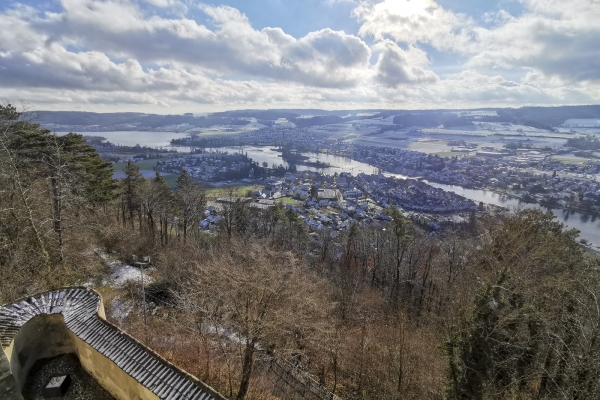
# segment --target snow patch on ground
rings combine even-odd
[[[119,297],[117,297],[110,303],[110,313],[112,317],[118,320],[122,321],[129,315],[133,308],[131,302],[125,302],[121,301]]]
[[[140,269],[125,263],[109,255],[102,251],[98,250],[96,252],[103,261],[105,265],[111,269],[110,276],[102,281],[102,285],[108,285],[112,287],[119,288],[123,287],[128,282],[132,281],[141,284],[142,278],[142,273]],[[152,283],[153,279],[149,274],[155,268],[146,268],[144,271],[144,283],[147,284]]]

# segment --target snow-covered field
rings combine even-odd
[[[596,118],[592,119],[569,119],[565,121],[562,125],[562,126],[567,127],[600,127],[600,119]]]

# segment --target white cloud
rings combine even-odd
[[[376,73],[376,80],[386,86],[391,87],[396,87],[403,84],[428,84],[437,82],[438,78],[436,74],[423,68],[429,63],[425,52],[411,45],[407,51],[403,50],[395,43],[389,40],[385,40],[376,45],[376,49],[381,50],[377,63],[375,67]]]
[[[339,4],[340,3],[347,3],[356,4],[360,1],[358,0],[323,0],[326,4],[331,5]]]
[[[432,0],[387,0],[377,3],[365,2],[355,8],[354,14],[362,24],[359,33],[363,36],[372,35],[377,41],[390,37],[399,42],[411,44],[428,43],[440,49],[453,50],[460,50],[469,44],[474,34],[474,22],[469,18],[460,14],[455,14],[444,9]]]
[[[155,6],[163,8],[170,7],[172,7],[180,4],[179,0],[144,0],[148,3]]]
[[[479,27],[472,18],[448,11],[432,0],[386,0],[377,3],[367,2],[355,8],[354,14],[362,24],[360,34],[364,36],[371,35],[377,40],[392,38],[397,42],[415,45],[426,43],[438,49],[469,55],[470,59],[466,64],[467,68],[495,67],[522,70],[537,70],[547,74],[560,76],[573,81],[600,79],[600,47],[597,43],[600,36],[600,0],[571,0],[567,3],[557,0],[521,0],[526,9],[523,15],[515,17],[504,10],[483,14],[483,19],[491,28]]]
[[[233,7],[201,5],[200,9],[212,22],[210,28],[184,16],[168,18],[141,8],[135,0],[61,0],[63,10],[52,13],[21,5],[0,13],[0,85],[4,97],[25,100],[44,109],[144,110],[158,112],[169,112],[264,107],[375,108],[425,108],[597,103],[600,99],[600,50],[596,44],[600,29],[597,23],[600,11],[597,0],[571,0],[568,8],[553,0],[522,0],[527,10],[516,18],[502,10],[483,16],[488,28],[480,26],[471,18],[446,10],[431,0],[391,0],[357,4],[354,13],[362,25],[358,36],[326,28],[297,38],[276,27],[257,30],[245,15]],[[423,46],[424,42],[444,52],[459,53],[468,59],[461,72],[450,75],[435,74]],[[146,0],[154,6],[176,11],[183,3],[172,0]],[[362,39],[369,35],[376,41],[370,46]],[[511,79],[506,78],[498,71],[510,71]]]
[[[311,33],[298,39],[286,34],[279,28],[254,29],[247,17],[234,8],[225,6],[217,7],[202,5],[201,9],[215,24],[214,31],[187,18],[170,19],[157,16],[145,17],[142,12],[134,3],[124,0],[61,0],[65,11],[51,21],[30,21],[35,28],[59,41],[76,43],[118,58],[133,58],[142,63],[181,63],[191,68],[202,67],[218,74],[246,74],[262,77],[296,82],[307,85],[341,87],[354,85],[368,65],[371,50],[359,37],[327,29]]]
[[[567,3],[550,0],[523,0],[524,5],[528,7],[527,12],[518,18],[512,18],[494,29],[480,31],[479,40],[472,48],[472,58],[467,65],[472,67],[485,66],[508,68],[525,68],[538,71],[550,75],[555,75],[574,82],[585,80],[600,80],[600,47],[597,42],[600,35],[600,2],[596,0],[571,0]]]
[[[504,10],[497,11],[487,12],[482,16],[482,19],[485,23],[496,26],[503,25],[511,21],[515,21],[515,17],[508,12]]]

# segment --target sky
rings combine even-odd
[[[25,103],[32,109],[110,112],[131,111],[165,114],[198,113],[237,109],[299,108],[344,109],[416,109],[538,106],[600,104],[600,0],[215,0],[208,2],[189,0],[4,0],[0,1],[0,99]]]

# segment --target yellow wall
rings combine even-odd
[[[76,349],[71,337],[71,333],[65,325],[63,316],[59,314],[36,316],[23,325],[6,352],[9,356],[12,374],[17,383],[17,387],[22,390],[28,375],[34,363],[40,359],[54,357],[63,354],[74,353]]]
[[[17,384],[11,372],[10,362],[5,352],[6,350],[0,346],[1,350],[0,351],[0,399],[5,400],[23,400],[21,393],[17,386]]]
[[[73,353],[77,355],[84,369],[89,373],[108,391],[118,400],[159,400],[157,396],[129,375],[110,360],[85,342],[67,328],[62,314],[41,314],[31,319],[23,325],[8,347],[3,348],[6,357],[0,357],[0,400],[21,400],[20,392],[34,363],[39,359],[54,357],[63,354]],[[103,303],[101,297],[97,314],[99,318],[106,320]],[[226,400],[209,387],[205,387],[205,391],[216,398]],[[193,376],[187,376],[191,381],[198,381]],[[6,397],[10,390],[14,397]],[[152,350],[146,349],[151,354]]]
[[[71,333],[72,340],[75,344],[80,361],[85,370],[89,373],[108,391],[115,397],[120,400],[157,400],[160,398],[139,383],[110,360],[94,349],[78,337]]]
[[[76,351],[83,368],[95,378],[103,387],[119,400],[157,400],[160,398],[142,385],[120,368],[113,362],[85,342],[73,333],[68,331],[76,348]],[[104,306],[101,296],[98,311],[98,316],[104,320],[106,319]]]
[[[16,382],[17,389],[21,392],[33,364],[40,359],[54,357],[63,354],[73,353],[77,354],[84,369],[89,373],[108,391],[119,400],[159,400],[157,396],[121,369],[113,362],[93,348],[70,331],[65,325],[63,316],[58,314],[39,315],[24,324],[11,343],[4,351],[9,359],[11,372]],[[100,316],[105,314],[102,305],[99,311]]]

